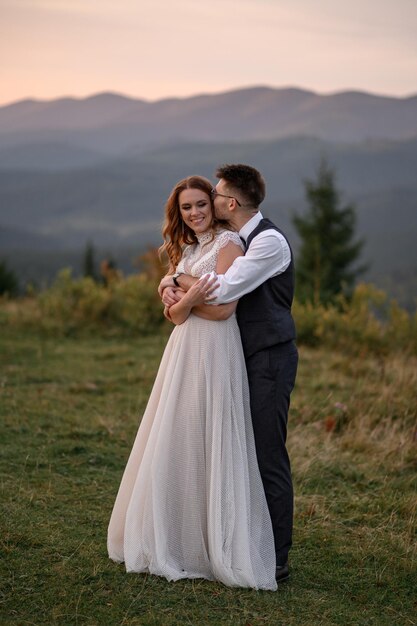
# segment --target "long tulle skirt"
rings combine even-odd
[[[248,384],[239,331],[235,316],[223,321],[208,321],[191,315],[185,323],[175,327],[165,349],[153,389],[122,479],[110,521],[108,533],[108,550],[111,560],[124,562],[128,572],[147,572],[175,580],[183,578],[203,578],[222,581],[225,585],[275,590],[275,554],[272,527],[257,462],[250,414]]]

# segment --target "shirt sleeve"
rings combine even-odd
[[[280,233],[272,229],[262,232],[253,239],[245,255],[236,258],[225,274],[218,275],[219,286],[215,293],[216,297],[211,304],[223,304],[231,302],[252,291],[268,279],[285,271],[289,266],[291,259],[291,253],[288,243]]]

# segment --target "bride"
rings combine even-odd
[[[124,473],[111,516],[108,532],[108,550],[111,560],[124,563],[128,572],[147,572],[174,580],[185,578],[202,578],[221,581],[224,585],[276,590],[274,542],[271,523],[257,462],[249,405],[249,392],[241,341],[235,315],[236,302],[218,306],[204,304],[208,280],[201,279],[174,305],[164,312],[176,325],[166,346],[155,382]],[[170,258],[170,271],[184,272],[199,277],[208,272],[224,273],[236,257],[243,254],[240,236],[215,219],[210,195],[211,183],[200,176],[191,176],[175,186],[166,204],[163,248]]]

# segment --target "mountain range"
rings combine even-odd
[[[321,158],[325,157],[336,173],[336,182],[344,201],[355,203],[358,219],[358,235],[366,238],[364,256],[371,266],[366,278],[407,291],[415,287],[417,256],[417,97],[394,98],[353,91],[322,95],[300,89],[278,89],[255,87],[218,94],[150,102],[113,94],[100,94],[84,99],[67,98],[45,102],[27,100],[0,107],[0,256],[6,257],[23,281],[49,279],[63,261],[75,265],[87,240],[92,240],[101,253],[111,252],[127,270],[130,258],[149,244],[159,245],[164,201],[176,180],[191,173],[198,173],[213,178],[217,164],[228,162],[246,162],[258,167],[266,177],[268,193],[263,211],[278,221],[298,246],[291,220],[291,213],[305,209],[303,180],[314,177]]]
[[[371,138],[406,139],[417,135],[417,94],[403,99],[352,91],[323,95],[297,88],[277,89],[266,87],[255,87],[211,95],[202,95],[186,98],[173,98],[150,102],[110,93],[99,94],[85,99],[67,98],[44,102],[27,100],[0,107],[0,136],[3,147],[29,143],[70,143],[84,148],[114,155],[128,150],[136,152],[161,143],[183,141],[225,141],[266,140],[299,135],[309,135],[332,141],[360,141]]]

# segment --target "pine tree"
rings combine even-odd
[[[357,277],[367,266],[352,267],[360,255],[364,240],[354,241],[356,222],[356,214],[354,205],[340,206],[340,196],[335,186],[333,171],[323,158],[318,170],[317,181],[307,180],[305,184],[306,197],[309,207],[306,214],[293,216],[293,222],[301,239],[301,244],[296,263],[296,283],[297,295],[301,301],[310,300],[316,304],[320,302],[325,303],[332,301],[336,295],[343,292],[348,296]]]
[[[89,240],[86,245],[83,262],[83,273],[85,277],[91,277],[95,281],[97,277],[95,265],[95,250],[92,242]]]
[[[7,294],[11,296],[17,295],[19,287],[18,284],[18,280],[14,272],[8,268],[6,261],[2,260],[0,263],[0,295]]]

